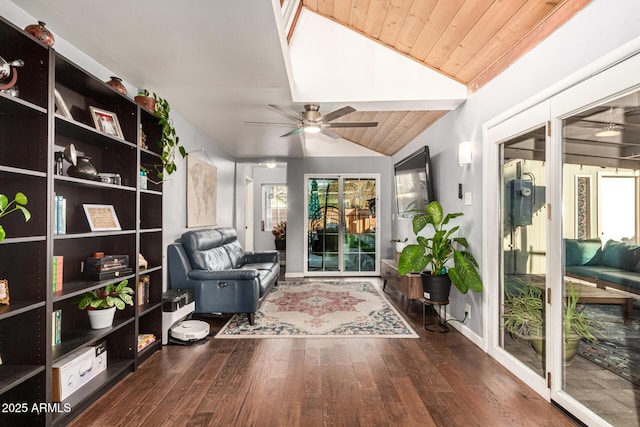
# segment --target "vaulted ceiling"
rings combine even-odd
[[[398,151],[454,106],[428,105],[429,92],[415,85],[414,108],[399,107],[392,96],[380,99],[385,106],[358,104],[352,96],[335,96],[325,99],[296,99],[286,44],[286,28],[278,15],[281,2],[277,0],[192,0],[187,3],[168,0],[110,0],[109,7],[99,7],[85,0],[54,2],[47,0],[11,0],[0,5],[16,15],[16,25],[21,27],[39,20],[45,21],[57,37],[64,39],[53,47],[73,61],[84,61],[67,48],[71,44],[101,64],[106,70],[90,68],[92,72],[105,81],[112,75],[121,76],[132,92],[139,87],[145,87],[171,101],[172,108],[230,155],[239,160],[283,159],[311,155],[327,155],[326,140],[301,141],[297,135],[281,139],[282,128],[247,126],[244,121],[282,121],[281,117],[266,108],[266,104],[277,104],[299,112],[304,102],[319,102],[323,113],[348,105],[354,105],[358,111],[338,120],[376,120],[379,126],[367,129],[336,129],[345,137],[329,147],[330,154],[357,155],[371,151],[389,155]],[[408,62],[455,83],[466,85],[472,94],[550,34],[588,4],[588,0],[303,0],[301,6],[311,15],[319,16]],[[337,88],[350,88],[342,80],[345,71],[343,66],[332,78]],[[381,76],[388,82],[402,80],[394,71]],[[293,30],[294,38],[305,30],[305,25],[296,25]],[[190,144],[196,146],[203,144],[199,132]],[[322,44],[328,34],[313,34]]]
[[[303,0],[304,7],[327,18],[449,77],[466,85],[470,93],[476,91],[563,24],[591,0],[368,0]],[[383,154],[391,155],[407,144],[447,112],[446,110],[430,111],[372,111],[352,113],[340,120],[351,121],[379,121],[379,127],[364,129],[341,129],[336,131],[346,139]]]

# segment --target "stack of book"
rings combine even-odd
[[[63,270],[64,256],[53,256],[52,282],[52,288],[53,292],[60,291],[63,289]]]
[[[66,199],[62,196],[56,194],[55,199],[54,213],[55,211],[55,223],[54,234],[66,234]]]
[[[140,351],[152,343],[156,341],[156,336],[153,334],[140,334],[139,333],[138,338],[137,350]]]

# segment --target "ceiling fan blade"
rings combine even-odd
[[[331,123],[323,124],[323,126],[324,126],[332,128],[342,128],[365,127],[376,127],[378,124],[378,122],[333,122],[335,123]]]
[[[244,121],[246,122],[243,123],[248,125],[269,126],[280,126],[293,127],[297,127],[298,125],[297,124],[289,123],[266,122],[264,122]]]
[[[357,111],[355,109],[349,106],[345,106],[345,107],[333,111],[326,114],[322,116],[320,120],[324,122],[329,122],[343,116],[355,111]]]
[[[296,113],[293,112],[285,109],[279,106],[272,104],[268,104],[268,107],[280,114],[297,122],[301,122],[301,116]]]
[[[298,127],[298,128],[292,130],[280,136],[281,137],[285,137],[299,133],[304,129],[302,127]]]
[[[329,129],[322,127],[324,128],[320,128],[320,133],[332,137],[330,138],[338,139],[342,138],[342,136],[335,132]]]

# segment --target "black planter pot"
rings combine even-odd
[[[275,243],[276,250],[286,250],[286,240],[275,240],[274,239]]]
[[[448,301],[451,287],[451,281],[448,275],[440,275],[434,276],[429,273],[431,272],[421,272],[421,278],[424,292],[426,293],[425,298],[435,302],[444,302]]]

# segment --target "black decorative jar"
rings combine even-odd
[[[91,157],[82,156],[78,156],[76,166],[72,165],[67,169],[68,176],[79,178],[91,180],[96,180],[98,173],[96,169],[90,162]]]

